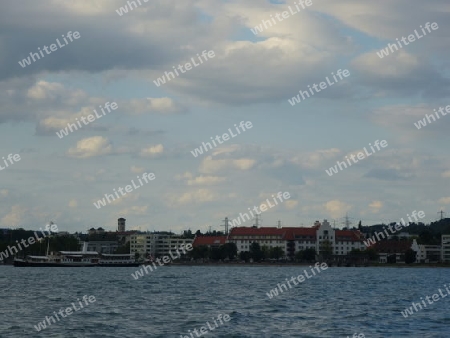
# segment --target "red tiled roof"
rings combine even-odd
[[[362,235],[359,231],[351,230],[337,230],[335,231],[336,241],[343,241],[347,240],[354,241],[361,241],[362,239]]]
[[[282,235],[286,232],[286,228],[266,227],[257,228],[253,227],[235,227],[231,229],[230,236],[243,235]]]
[[[256,227],[238,227],[232,228],[229,236],[232,238],[235,236],[280,236],[281,239],[286,240],[294,240],[298,237],[303,236],[311,236],[315,241],[317,232],[318,226],[312,227],[288,227],[284,228],[268,227],[254,228]],[[335,231],[336,241],[346,241],[358,242],[362,240],[362,235],[359,231],[355,230],[340,230],[336,229]]]
[[[222,245],[226,243],[227,236],[197,236],[194,240],[192,246],[193,244],[193,247],[205,245],[207,246],[216,245]]]
[[[311,236],[316,237],[316,229],[312,228],[296,227],[279,228],[275,227],[263,227],[259,228],[249,227],[236,227],[232,228],[229,237],[240,236],[253,236],[257,235],[262,236],[280,236],[281,239],[288,240],[295,240],[295,236]]]
[[[292,228],[293,233],[294,235],[298,235],[305,236],[305,235],[310,236],[314,236],[315,238],[316,234],[317,228],[312,227],[310,228],[303,228],[298,227],[300,228]]]
[[[383,241],[378,241],[373,247],[377,253],[403,253],[407,250],[410,249],[413,241],[411,240],[401,240],[397,241],[393,240],[381,240]]]

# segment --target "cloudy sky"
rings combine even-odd
[[[292,197],[262,214],[262,225],[271,227],[280,219],[285,226],[311,225],[317,219],[334,220],[339,228],[347,212],[355,224],[361,219],[364,225],[398,220],[414,210],[424,210],[427,222],[436,220],[439,210],[450,211],[450,172],[448,150],[450,116],[443,117],[418,130],[413,124],[435,109],[449,104],[450,5],[447,0],[381,0],[377,1],[333,0],[312,0],[312,5],[255,35],[250,29],[288,9],[294,2],[251,0],[152,0],[121,16],[115,10],[127,4],[125,0],[73,0],[20,1],[4,0],[0,17],[0,157],[19,153],[21,160],[0,171],[0,227],[38,228],[52,219],[64,231],[84,231],[92,226],[115,230],[118,217],[126,217],[128,228],[146,230],[219,229],[224,217],[234,218],[280,191],[288,191]],[[60,139],[55,133],[107,101],[118,103],[118,109]],[[376,140],[386,140],[389,146],[332,176],[325,171],[350,154],[354,154]],[[242,121],[252,121],[252,128],[198,157],[191,155],[192,150]],[[98,210],[93,203],[144,173],[154,172],[156,179]],[[293,106],[287,101],[309,86],[322,81],[339,69],[348,69],[351,76]],[[440,28],[382,59],[375,53],[397,39],[412,34],[428,22],[436,22]],[[215,57],[158,87],[153,81],[206,50],[215,52]],[[23,68],[18,62],[63,37],[77,30],[81,37]]]

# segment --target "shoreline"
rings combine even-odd
[[[228,262],[208,262],[204,263],[186,262],[171,262],[170,264],[166,264],[163,266],[195,266],[218,267],[287,267],[308,267],[313,265],[316,263],[327,263],[325,262],[297,263],[266,263],[268,262],[255,263],[245,262],[247,263],[236,262],[232,263]],[[337,268],[405,268],[450,268],[450,264],[407,264],[398,264],[373,263],[365,265],[350,265],[352,266],[341,265],[339,266],[335,264],[329,265],[327,262],[329,269],[330,267]],[[0,267],[5,266],[14,267],[14,264],[0,264]],[[139,267],[144,265],[145,264],[140,264]]]
[[[205,263],[196,263],[188,262],[184,263],[178,262],[174,263],[172,262],[169,266],[232,266],[255,267],[285,267],[283,266],[290,267],[298,266],[301,267],[305,266],[308,267],[313,265],[317,262],[307,263],[249,263],[223,263],[225,262],[217,263],[213,262]],[[348,268],[381,268],[385,267],[394,268],[450,268],[450,264],[393,264],[375,263],[365,265],[354,265],[350,266],[342,265],[339,266],[335,264],[329,265],[327,267]]]

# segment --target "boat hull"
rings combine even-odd
[[[95,264],[89,263],[72,263],[74,264],[66,263],[43,262],[30,262],[19,260],[21,261],[17,260],[13,262],[15,267],[93,267],[97,266],[102,267],[137,267],[141,264],[137,263],[114,263],[110,264],[106,263],[99,263]]]
[[[138,263],[115,263],[111,264],[103,263],[99,263],[98,266],[105,267],[137,267],[141,265]]]
[[[91,267],[98,266],[95,264],[87,264],[83,263],[77,264],[70,264],[54,263],[48,262],[50,263],[46,263],[19,261],[14,261],[14,266],[17,267]]]

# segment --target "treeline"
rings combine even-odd
[[[37,235],[41,240],[37,242],[34,231],[20,229],[16,229],[14,230],[9,230],[0,232],[0,252],[5,253],[3,255],[5,263],[11,263],[14,259],[13,254],[17,257],[24,257],[27,255],[35,255],[40,256],[45,255],[47,251],[47,247],[49,247],[49,251],[60,251],[64,250],[69,251],[79,251],[80,246],[77,238],[71,235],[65,236],[53,236],[49,237],[47,232],[45,237],[41,231],[36,232]],[[30,237],[34,238],[35,243],[31,245],[27,244]],[[23,244],[22,240],[25,240],[26,245]],[[17,254],[13,247],[17,249]]]
[[[248,251],[241,251],[238,257],[237,252],[237,248],[235,243],[227,243],[217,247],[199,246],[193,248],[193,249],[188,256],[196,260],[209,260],[213,261],[226,260],[234,260],[238,259],[247,262],[251,260],[251,259],[256,262],[276,260],[282,259],[285,255],[282,247],[269,247],[265,245],[261,247],[259,243],[254,242],[250,246]],[[295,258],[296,261],[301,262],[310,262],[315,260],[316,252],[313,248],[297,252]]]
[[[416,237],[418,244],[431,245],[441,245],[441,234],[450,234],[450,218],[446,218],[435,222],[432,222],[428,225],[420,222],[418,223],[410,222],[408,226],[403,227],[398,233],[403,232],[414,235],[418,235]],[[371,226],[361,226],[359,223],[358,229],[362,232],[368,237],[372,236],[376,232],[380,232],[388,226],[387,224],[379,224]],[[391,240],[400,240],[399,236],[394,234]],[[393,222],[388,225],[394,226],[397,223]]]

